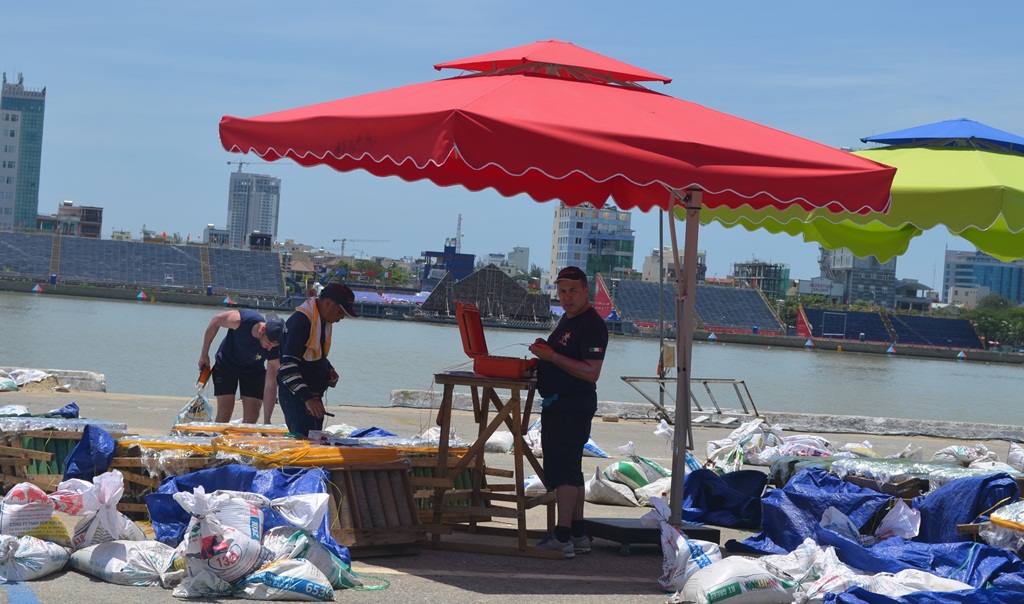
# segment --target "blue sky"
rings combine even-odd
[[[567,41],[673,78],[671,85],[651,85],[656,90],[836,147],[862,147],[860,137],[963,116],[1024,136],[1024,47],[1018,43],[1024,8],[1020,3],[900,2],[513,2],[307,2],[299,3],[178,0],[172,3],[108,2],[11,3],[5,7],[0,46],[0,68],[11,82],[22,72],[27,88],[47,90],[40,212],[54,212],[61,200],[104,207],[104,232],[146,228],[196,237],[207,223],[226,224],[229,161],[256,159],[225,153],[218,142],[218,122],[223,115],[250,116],[442,77],[432,64],[546,39]],[[332,239],[349,238],[345,252],[400,257],[440,248],[462,215],[463,251],[480,255],[528,245],[532,262],[546,268],[554,205],[466,190],[281,163],[244,167],[283,179],[279,238],[332,248]],[[790,265],[793,277],[816,277],[818,247],[787,236],[710,226],[701,229],[700,248],[708,252],[709,276],[726,276],[734,263],[756,258]],[[943,249],[974,249],[941,229],[918,238],[898,263],[897,275],[940,286]],[[658,246],[658,215],[633,212],[637,257]]]

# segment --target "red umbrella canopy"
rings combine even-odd
[[[460,185],[475,191],[490,187],[507,197],[525,193],[537,201],[560,200],[571,206],[587,202],[600,207],[610,198],[622,209],[671,208],[669,189],[701,188],[706,207],[803,207],[862,213],[886,211],[894,169],[808,140],[644,88],[635,81],[670,81],[664,77],[567,43],[552,40],[436,65],[479,72],[248,118],[225,116],[219,125],[222,144],[227,151],[252,152],[272,162],[285,156],[305,166],[324,164],[341,171],[362,169],[379,176],[398,176],[408,181],[427,179],[441,186]]]

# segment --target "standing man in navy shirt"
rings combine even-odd
[[[538,339],[529,350],[538,357],[537,388],[542,397],[541,434],[543,457],[544,483],[548,489],[556,491],[557,521],[554,534],[539,542],[538,547],[563,552],[566,559],[591,551],[591,541],[584,531],[584,512],[585,494],[582,461],[584,447],[590,437],[591,424],[597,408],[596,383],[600,375],[608,340],[608,332],[604,321],[590,303],[587,276],[580,268],[573,266],[561,269],[556,280],[558,298],[565,313],[547,340]]]
[[[307,437],[310,430],[322,430],[326,411],[323,400],[326,389],[337,386],[339,376],[328,358],[332,346],[333,325],[347,317],[358,317],[354,304],[355,295],[349,287],[340,283],[331,283],[322,289],[318,296],[307,299],[288,319],[285,339],[282,344],[279,380],[279,400],[290,433],[298,434]]]
[[[242,422],[247,423],[258,423],[261,405],[265,424],[270,423],[277,396],[277,376],[279,365],[278,346],[285,332],[285,322],[274,314],[268,314],[266,320],[260,313],[246,309],[234,309],[220,313],[212,318],[205,332],[199,363],[200,371],[210,366],[209,349],[220,327],[226,328],[227,332],[216,353],[212,376],[217,406],[216,421],[220,423],[230,422],[233,413],[236,391],[240,391],[243,408]]]

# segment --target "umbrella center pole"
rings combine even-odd
[[[686,212],[684,246],[681,271],[678,245],[674,220],[670,222],[676,272],[677,292],[676,308],[677,364],[676,405],[670,502],[672,513],[670,524],[680,526],[683,500],[683,489],[686,471],[686,453],[693,448],[693,441],[690,396],[692,341],[695,318],[695,299],[699,217],[702,206],[702,190],[692,188],[681,198],[678,191],[673,191],[674,203],[682,202]]]

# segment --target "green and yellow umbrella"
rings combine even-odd
[[[834,213],[820,210],[806,211],[795,207],[782,209],[762,208],[755,211],[746,206],[739,208],[706,208],[700,215],[702,223],[718,222],[728,227],[741,226],[749,230],[764,229],[773,233],[786,233],[831,249],[847,247],[857,256],[876,256],[882,263],[905,252],[912,238],[940,225],[975,245],[977,249],[1002,260],[1024,258],[1024,154],[970,146],[920,146],[898,145],[854,152],[860,156],[897,168],[891,191],[892,202],[888,213]]]

